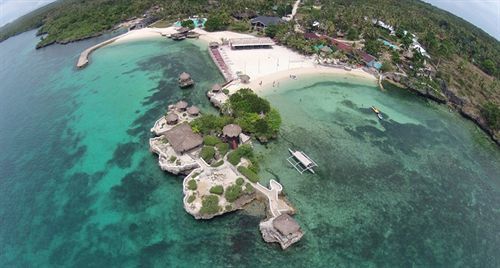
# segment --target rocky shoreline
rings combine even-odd
[[[387,81],[391,80],[403,86],[412,92],[416,93],[421,96],[440,104],[445,104],[454,109],[463,117],[473,122],[491,138],[493,142],[500,146],[500,131],[493,130],[487,123],[486,119],[482,116],[480,111],[471,103],[466,99],[462,98],[455,93],[456,90],[449,88],[446,82],[441,80],[439,81],[441,93],[428,86],[417,86],[408,79],[404,77],[386,76]]]

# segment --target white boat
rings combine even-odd
[[[294,151],[290,149],[287,150],[293,155],[286,159],[298,172],[302,174],[305,171],[309,171],[314,174],[315,174],[313,168],[318,166],[312,159],[303,152],[301,151]]]

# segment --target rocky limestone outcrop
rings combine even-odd
[[[279,220],[281,222],[281,218],[284,216],[288,218],[288,220],[292,218],[287,214],[283,214],[279,216],[271,218],[265,221],[262,221],[259,225],[260,230],[263,238],[265,242],[271,243],[275,242],[279,243],[282,249],[285,249],[297,242],[302,238],[303,232],[298,228],[286,228],[284,229],[277,226]],[[297,223],[293,223],[294,225]]]

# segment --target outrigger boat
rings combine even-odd
[[[375,114],[376,112],[377,117],[381,120],[383,119],[383,117],[380,111],[381,110],[378,110],[375,106],[371,106],[371,110],[372,109]]]
[[[313,168],[318,166],[315,162],[304,153],[300,151],[294,151],[290,149],[287,150],[293,155],[286,159],[298,172],[302,174],[305,171],[309,171],[314,174],[315,174]]]

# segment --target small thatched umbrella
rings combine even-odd
[[[223,129],[223,135],[229,138],[237,138],[242,131],[241,127],[235,124],[228,124],[230,125],[226,125]]]
[[[220,92],[222,88],[219,84],[214,84],[212,87],[212,92]]]
[[[199,108],[195,106],[192,106],[187,109],[187,113],[192,116],[197,116],[200,112]]]
[[[173,113],[169,113],[168,115],[167,113],[166,120],[168,125],[173,125],[177,124],[179,118],[177,114]]]
[[[217,42],[210,42],[209,45],[210,48],[218,48],[219,47],[219,43]]]
[[[182,111],[186,110],[186,109],[188,105],[188,103],[184,101],[179,101],[176,105],[176,109],[180,110],[178,111]]]
[[[239,77],[242,83],[249,83],[250,79],[250,77],[248,75],[244,74],[242,75],[239,76]]]

